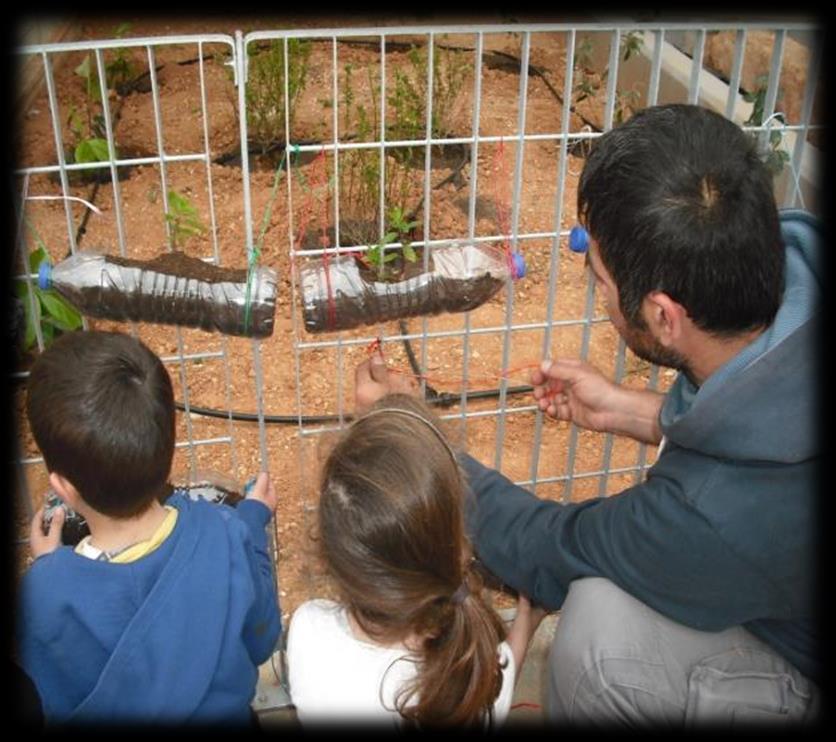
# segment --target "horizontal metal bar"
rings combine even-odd
[[[179,442],[175,444],[175,448],[189,448],[196,447],[200,445],[208,445],[233,442],[233,438],[228,436],[219,438],[205,439]]]
[[[188,44],[213,43],[228,44],[234,51],[234,38],[229,34],[208,34],[180,35],[134,38],[123,38],[103,40],[93,40],[49,43],[17,47],[14,52],[18,54],[35,54],[80,51],[88,51],[98,49],[115,49],[150,46],[166,46],[178,44]]]
[[[414,147],[427,145],[438,146],[480,143],[515,143],[521,141],[538,141],[587,140],[599,138],[604,132],[579,131],[571,133],[556,132],[552,133],[541,133],[510,136],[490,135],[463,137],[412,139],[408,140],[394,140],[359,142],[333,142],[302,145],[290,144],[287,149],[304,153],[312,153],[367,149],[379,150],[382,145],[384,149],[403,147]]]
[[[478,237],[464,237],[430,240],[416,240],[409,243],[415,247],[422,247],[426,246],[433,248],[449,246],[454,242],[472,244],[504,242],[506,235],[490,235]],[[354,246],[345,245],[334,248],[314,248],[302,250],[291,250],[291,257],[317,257],[325,254],[338,255],[348,252],[367,252],[370,248],[366,245],[360,245]],[[552,239],[556,237],[564,237],[569,235],[570,230],[523,233],[516,234],[516,240]],[[402,243],[387,243],[387,247],[394,247]]]
[[[366,345],[375,340],[379,339],[383,342],[397,342],[406,339],[464,337],[465,330],[455,330],[403,335],[399,334],[393,335],[358,338],[348,338],[340,340],[312,342],[301,342],[294,346],[298,349],[311,349],[332,348],[337,346]],[[471,328],[468,334],[473,335],[500,333],[508,331],[532,331],[545,329],[546,327],[569,326],[589,323],[596,324],[611,321],[605,315],[588,319],[554,320],[549,323],[541,322],[507,326],[506,325],[483,328]]]
[[[215,351],[213,352],[185,354],[182,357],[178,355],[174,356],[159,356],[164,363],[174,363],[183,360],[197,360],[215,358],[223,358],[223,351]]]
[[[589,472],[584,472],[568,475],[559,475],[537,479],[536,484],[539,486],[543,484],[564,482],[570,479],[574,480],[609,475],[628,474],[650,468],[651,465],[636,465],[634,466],[617,468],[606,470],[600,470]],[[521,486],[526,486],[536,483],[532,480],[522,480],[515,483]]]
[[[89,163],[67,163],[62,167],[58,165],[25,167],[15,170],[14,175],[54,173],[62,170],[69,171],[91,170],[108,168],[112,165],[119,167],[162,164],[173,162],[181,162],[208,161],[208,154],[165,155],[128,159],[106,160]]]
[[[474,412],[470,411],[454,413],[449,413],[437,415],[441,420],[457,420],[490,417],[497,417],[504,412],[501,408],[497,408],[492,410]],[[316,428],[301,428],[300,433],[300,437],[313,437],[319,435],[341,431],[343,428],[339,426],[321,426]],[[512,414],[536,412],[538,407],[534,405],[528,405],[526,406],[505,408],[504,414],[508,415]]]
[[[665,23],[633,22],[626,21],[615,23],[540,23],[520,25],[496,24],[451,25],[443,26],[401,26],[383,27],[300,29],[283,31],[254,31],[244,36],[244,43],[248,44],[255,41],[288,38],[312,39],[325,37],[352,38],[365,36],[386,37],[401,35],[458,34],[469,35],[497,33],[531,33],[585,31],[589,32],[622,30],[626,32],[663,30],[667,31],[692,30],[697,27],[703,27],[714,31],[746,29],[759,30],[772,30],[780,28],[792,31],[812,31],[821,27],[811,22],[756,21],[743,23],[725,22],[701,23],[697,26],[688,22]]]

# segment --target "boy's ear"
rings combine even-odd
[[[77,490],[71,482],[63,476],[55,472],[49,473],[49,484],[58,496],[70,509],[77,510],[77,506],[80,496]]]
[[[687,310],[663,291],[652,291],[645,296],[642,306],[642,314],[656,340],[665,347],[676,347],[681,340],[687,319]]]

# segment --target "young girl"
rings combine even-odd
[[[506,641],[504,623],[482,597],[482,583],[473,569],[471,548],[465,536],[462,511],[466,487],[455,454],[426,406],[413,397],[398,394],[385,397],[347,430],[327,459],[321,480],[318,533],[320,551],[340,601],[312,600],[300,605],[292,619],[287,637],[290,692],[301,723],[354,720],[423,727],[457,725],[481,727],[503,722],[509,711],[516,677],[532,635],[545,614],[521,596],[517,615]]]

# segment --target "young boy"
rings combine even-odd
[[[34,437],[44,457],[51,486],[65,504],[85,518],[91,533],[75,549],[60,544],[61,508],[44,534],[41,508],[32,521],[30,543],[35,561],[23,579],[17,621],[19,661],[38,689],[46,722],[249,723],[259,664],[270,657],[282,630],[265,530],[278,501],[267,473],[261,473],[250,495],[235,508],[177,495],[160,504],[167,490],[175,443],[175,411],[171,381],[160,359],[139,341],[125,334],[89,331],[63,335],[34,363],[28,383],[28,415]]]

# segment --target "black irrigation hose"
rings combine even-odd
[[[264,424],[320,424],[354,419],[352,414],[338,415],[324,414],[322,415],[264,415]],[[189,405],[189,412],[203,416],[245,422],[258,422],[259,418],[255,413],[231,411]],[[441,393],[435,397],[426,399],[427,404],[448,407],[461,402],[461,394]],[[499,396],[500,389],[496,389],[472,391],[465,394],[465,399],[470,400],[492,398]],[[506,394],[518,394],[531,392],[533,387],[526,385],[506,388]],[[175,400],[175,407],[182,411],[186,411],[185,405],[181,402]]]

